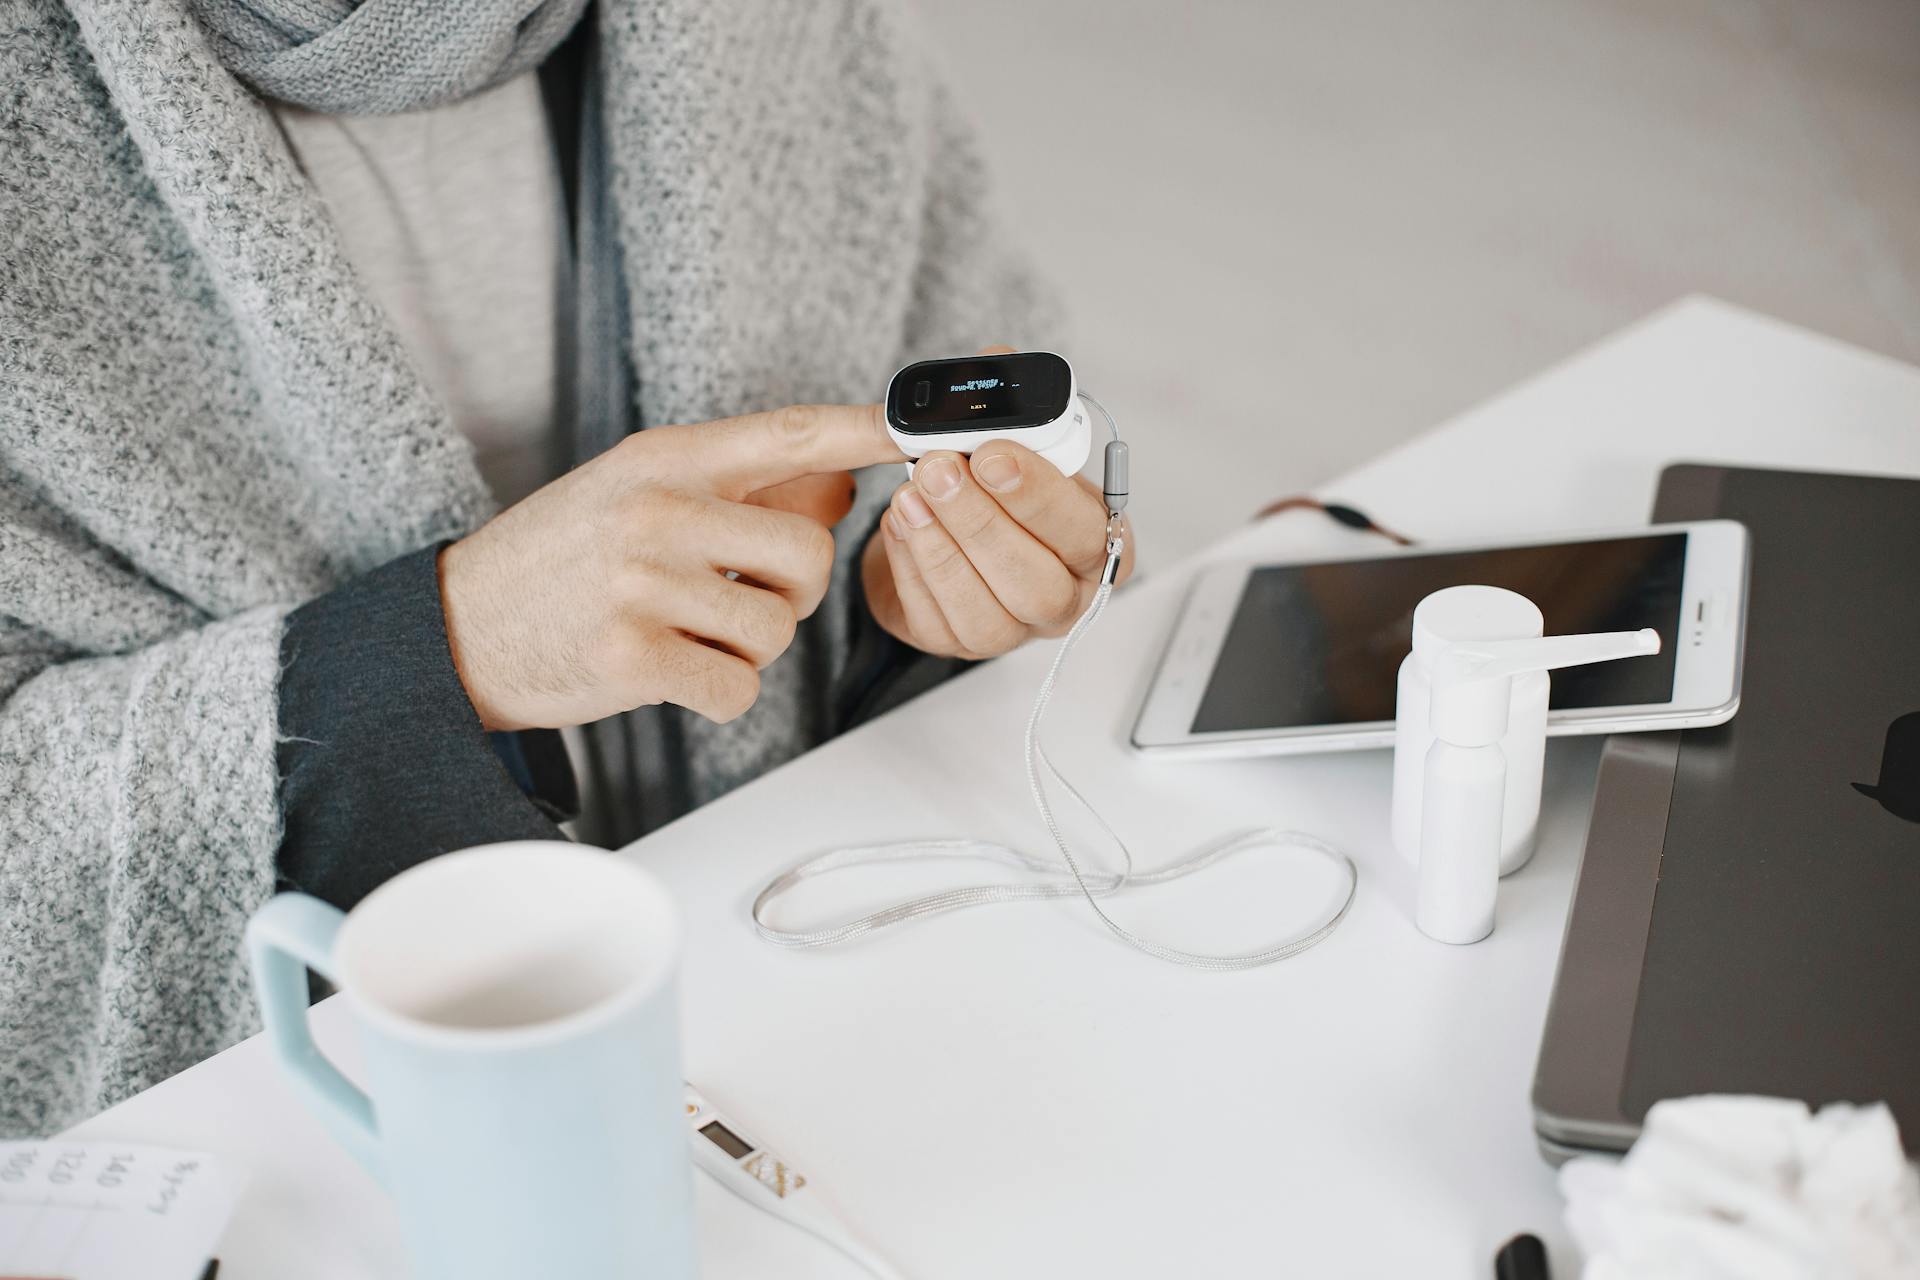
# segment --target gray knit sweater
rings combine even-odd
[[[9,0],[0,11],[0,784],[0,1135],[50,1132],[208,1055],[254,1029],[240,940],[245,918],[271,893],[280,831],[275,764],[279,639],[289,610],[400,555],[476,527],[491,511],[470,452],[345,260],[337,238],[264,107],[223,70],[184,0]],[[1025,338],[1031,295],[1023,272],[996,239],[978,198],[980,164],[900,14],[884,0],[610,0],[602,5],[612,177],[644,422],[693,421],[792,402],[865,400],[902,359]],[[772,667],[758,708],[726,729],[703,725],[687,744],[696,770],[725,784],[805,748],[821,658],[845,639],[829,607],[795,654]],[[893,477],[872,475],[845,530],[865,531]],[[850,535],[835,590],[852,578]]]

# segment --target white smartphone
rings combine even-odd
[[[1200,573],[1169,637],[1130,738],[1141,752],[1174,756],[1244,756],[1391,746],[1398,667],[1410,650],[1412,610],[1428,593],[1469,582],[1500,586],[1522,593],[1541,607],[1548,635],[1654,627],[1664,641],[1658,655],[1553,672],[1548,733],[1564,735],[1706,726],[1730,720],[1738,706],[1748,558],[1747,532],[1738,522],[1716,520],[1577,535],[1522,544],[1414,547],[1375,557],[1280,564],[1216,566]]]

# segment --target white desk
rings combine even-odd
[[[1496,1244],[1523,1229],[1548,1238],[1563,1276],[1573,1275],[1552,1174],[1536,1154],[1527,1104],[1535,1053],[1591,796],[1597,741],[1554,745],[1540,853],[1502,888],[1496,934],[1467,949],[1429,943],[1410,924],[1411,876],[1388,846],[1386,753],[1197,765],[1143,763],[1121,746],[1140,683],[1192,566],[1177,566],[1123,594],[1068,675],[1051,724],[1055,758],[1152,861],[1230,827],[1277,822],[1321,834],[1351,851],[1363,873],[1357,903],[1344,926],[1321,947],[1272,968],[1224,976],[1169,967],[1120,947],[1073,901],[964,912],[828,952],[781,953],[754,938],[746,909],[760,883],[805,853],[844,842],[965,833],[1041,846],[1019,771],[1019,731],[1045,655],[1039,648],[988,665],[628,849],[681,900],[691,941],[685,968],[687,1073],[744,1127],[810,1172],[860,1232],[913,1277],[1238,1275],[1486,1277]],[[1685,459],[1920,474],[1920,371],[1710,301],[1686,301],[1325,488],[1417,537],[1448,540],[1644,522],[1662,463]],[[75,1135],[194,1145],[232,1154],[256,1178],[223,1247],[223,1280],[402,1276],[395,1220],[377,1190],[291,1100],[257,1038],[84,1124]],[[1133,926],[1198,947],[1240,946],[1314,916],[1334,881],[1318,864],[1246,861],[1113,906]],[[835,1256],[702,1186],[707,1275],[849,1276]],[[1306,514],[1237,533],[1211,556],[1252,557],[1375,545]],[[829,884],[783,904],[782,920],[799,920],[852,886]],[[1139,457],[1136,516],[1152,537],[1154,459]],[[324,1042],[349,1052],[336,1001],[318,1010]],[[865,882],[874,897],[928,877],[908,868]]]

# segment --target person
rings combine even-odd
[[[905,360],[974,350],[986,336],[1040,345],[1053,329],[1043,291],[996,228],[981,191],[982,158],[902,13],[886,0],[445,0],[15,0],[0,57],[0,613],[0,1136],[52,1132],[233,1042],[255,1027],[240,941],[246,918],[279,886],[349,905],[404,868],[452,848],[563,831],[609,846],[628,841],[974,661],[1067,627],[1098,580],[1105,516],[1095,490],[1013,445],[927,459],[905,485],[870,394]]]

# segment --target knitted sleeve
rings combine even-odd
[[[437,546],[428,546],[341,585],[296,609],[287,619],[282,647],[277,748],[284,827],[277,862],[287,883],[346,910],[388,878],[443,852],[506,839],[562,839],[555,822],[574,816],[578,806],[573,776],[557,732],[488,735],[473,709],[452,661],[438,585]]]

